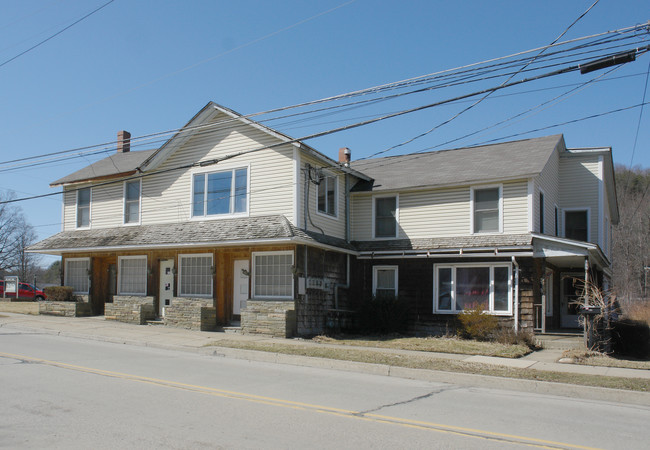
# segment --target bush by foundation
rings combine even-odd
[[[71,302],[78,301],[74,295],[74,290],[72,287],[64,286],[50,286],[44,288],[43,291],[46,295],[49,301],[57,302],[58,301],[66,301]]]

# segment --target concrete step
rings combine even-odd
[[[582,335],[556,334],[541,334],[535,336],[535,341],[545,349],[566,350],[579,349],[584,347],[584,340]]]
[[[227,327],[223,327],[223,332],[227,334],[242,334],[242,330],[241,326],[225,326]]]
[[[154,320],[147,320],[146,323],[148,325],[156,326],[160,325],[164,325],[164,323],[163,319],[156,319]]]

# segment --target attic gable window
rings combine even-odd
[[[90,227],[90,215],[91,193],[91,189],[92,188],[88,187],[77,190],[76,220],[76,224],[77,228],[86,228]]]
[[[141,180],[125,181],[124,190],[124,224],[138,224],[140,221],[140,206],[141,184]]]
[[[337,177],[333,176],[324,176],[320,179],[320,183],[318,186],[318,212],[334,216],[337,216],[337,207],[336,209],[337,201]]]
[[[248,168],[241,168],[217,172],[194,174],[193,179],[193,208],[192,213],[193,217],[244,214],[248,212]]]

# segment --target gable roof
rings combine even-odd
[[[369,181],[368,177],[362,173],[342,165],[318,151],[298,140],[290,137],[225,107],[211,101],[204,107],[158,149],[121,153],[117,153],[51,183],[51,187],[66,184],[109,178],[114,178],[131,175],[137,172],[153,171],[180,147],[190,139],[220,113],[224,114],[232,119],[253,127],[278,139],[279,143],[284,143],[295,146],[321,161],[326,167],[337,168],[343,172],[355,175],[359,179]]]
[[[480,146],[380,158],[352,162],[351,166],[372,178],[374,182],[360,182],[351,191],[356,192],[371,191],[376,192],[425,187],[436,187],[485,183],[507,179],[527,178],[540,174],[558,145],[564,146],[563,135],[553,135],[545,137]]]
[[[65,184],[76,183],[93,180],[127,176],[135,173],[140,164],[157,150],[145,150],[122,153],[115,153],[103,159],[55,181],[49,185],[53,187]]]

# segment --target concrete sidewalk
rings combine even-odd
[[[414,379],[520,390],[599,399],[603,400],[624,401],[639,404],[650,405],[650,393],[628,391],[535,381],[418,369],[411,369],[380,364],[372,364],[229,348],[225,346],[219,346],[219,341],[246,341],[264,343],[281,343],[287,345],[341,348],[335,344],[319,343],[302,339],[282,339],[253,335],[193,331],[156,325],[146,325],[140,326],[105,320],[103,316],[72,318],[51,316],[2,313],[0,317],[0,329],[17,329],[83,339],[198,353],[207,355],[224,356],[241,359],[366,372]],[[560,363],[556,362],[564,351],[560,348],[552,348],[533,353],[520,359],[400,350],[345,346],[370,352],[416,355],[423,357],[546,371],[631,378],[650,379],[650,370],[602,367]]]

